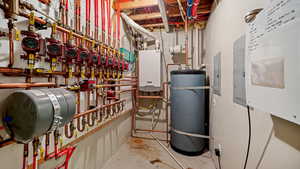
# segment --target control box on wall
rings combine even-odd
[[[148,86],[161,87],[161,52],[158,50],[141,50],[143,51],[139,51],[139,85],[142,87]]]
[[[217,95],[221,96],[221,53],[219,52],[218,54],[213,57],[213,84],[212,89],[213,87],[213,93]]]
[[[277,0],[273,0],[257,15],[255,20],[248,25],[247,35],[246,80],[246,84],[247,104],[250,106],[292,122],[300,124],[299,98],[300,94],[300,58],[299,46],[300,44],[299,38],[300,32],[300,7],[299,0],[291,0],[287,1]]]

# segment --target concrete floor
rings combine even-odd
[[[181,169],[169,155],[156,141],[141,139],[134,138],[130,138],[119,150],[105,165],[103,169]],[[201,156],[193,157],[184,156],[175,152],[170,148],[169,149],[181,163],[188,169],[214,169],[216,168],[210,156],[209,152],[205,153]]]

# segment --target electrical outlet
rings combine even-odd
[[[218,144],[218,149],[219,147],[220,152],[222,152],[222,145],[220,144]]]
[[[221,155],[222,148],[220,143],[219,145],[218,143],[218,148],[215,148],[215,155],[218,157],[222,156]]]

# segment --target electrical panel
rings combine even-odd
[[[221,96],[221,53],[218,53],[218,54],[214,56],[213,61],[214,65],[213,72],[213,93],[217,95]]]
[[[139,52],[139,85],[142,87],[148,86],[161,87],[161,52],[158,50],[143,50]]]
[[[246,93],[245,74],[245,52],[246,38],[244,34],[242,37],[235,41],[233,48],[233,94],[233,99],[234,103],[244,106],[246,106]]]

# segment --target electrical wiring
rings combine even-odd
[[[259,169],[263,159],[268,148],[272,137],[274,132],[274,128],[272,126],[272,129],[270,133],[266,144],[264,148],[258,163],[256,167],[256,169]]]
[[[219,155],[218,157],[218,161],[219,169],[222,169],[221,163],[221,159]]]
[[[247,167],[249,156],[250,149],[251,145],[252,129],[251,118],[250,106],[247,106],[248,120],[248,131],[249,129],[248,134],[249,132],[248,137],[248,142],[247,149],[246,158],[244,164],[243,169],[246,169]]]

